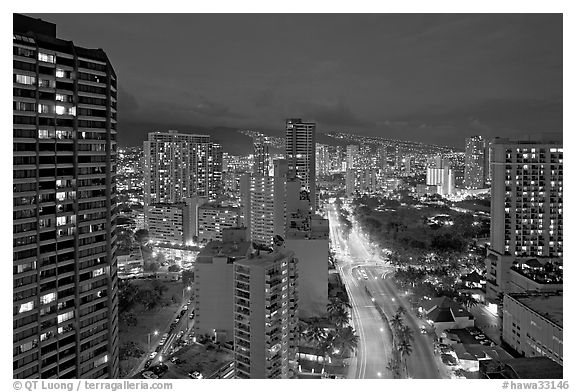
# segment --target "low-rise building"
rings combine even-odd
[[[487,379],[563,379],[563,367],[546,357],[533,357],[529,358],[494,359],[480,362],[480,378]]]
[[[421,304],[426,319],[435,329],[436,334],[439,335],[443,331],[447,329],[454,329],[472,327],[474,326],[474,316],[457,303],[449,298],[445,297],[437,297],[424,302]]]
[[[563,361],[563,295],[538,294],[504,294],[503,307],[502,336],[503,341],[519,353],[527,357],[545,356],[562,365]]]

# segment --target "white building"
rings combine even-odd
[[[262,253],[234,262],[234,345],[236,377],[257,379],[280,378],[289,378],[291,361],[296,359],[297,336],[298,282],[297,261],[293,251],[288,250],[281,245],[281,241],[276,241],[277,245],[273,253]]]
[[[196,259],[194,276],[195,304],[195,319],[194,328],[196,335],[209,334],[219,341],[228,341],[232,339],[234,327],[234,311],[233,307],[234,299],[233,272],[234,262],[247,257],[251,249],[251,244],[247,239],[247,233],[245,228],[223,229],[223,241],[213,241],[207,244],[198,255]]]
[[[505,294],[503,304],[502,335],[503,340],[517,352],[527,357],[534,357],[545,356],[562,365],[563,361],[563,296],[546,294]]]
[[[298,265],[299,271],[299,310],[298,314],[300,318],[323,317],[327,312],[328,296],[329,242],[329,221],[317,215],[310,217],[297,212],[289,214],[286,232],[286,247],[294,252],[299,261]]]
[[[198,207],[198,241],[201,242],[218,241],[222,240],[222,229],[238,227],[240,218],[240,212],[238,208],[221,206],[212,203],[208,203]]]

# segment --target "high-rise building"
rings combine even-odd
[[[330,171],[334,173],[340,173],[344,171],[345,170],[343,160],[343,150],[342,146],[336,146],[331,150],[330,155]]]
[[[76,46],[73,42],[57,38],[55,24],[14,13],[13,36],[13,336],[13,378],[117,378],[119,374],[118,343],[118,310],[116,245],[116,204],[117,98],[118,90],[116,74],[105,52],[101,49],[88,49]]]
[[[144,141],[144,205],[146,206],[152,203],[179,203],[185,198],[196,196],[206,197],[215,200],[221,188],[222,156],[221,145],[210,141],[210,136],[181,133],[171,130],[167,132],[149,132],[147,141]]]
[[[289,213],[286,231],[286,247],[294,252],[299,261],[298,266],[299,278],[298,282],[299,290],[299,308],[298,313],[300,318],[324,317],[327,313],[328,297],[329,224],[328,220],[318,215],[311,216],[302,211],[297,211]]]
[[[251,250],[251,244],[248,240],[246,228],[222,229],[222,241],[211,241],[201,250],[196,259],[195,266],[195,278],[194,282],[195,294],[195,317],[194,328],[197,336],[208,334],[215,337],[217,341],[228,341],[233,339],[234,321],[234,285],[233,262],[247,257]]]
[[[357,145],[348,145],[346,148],[346,164],[347,162],[346,169],[355,169],[358,165],[359,157],[359,146]]]
[[[274,237],[275,221],[275,204],[284,200],[275,196],[274,177],[257,174],[250,177],[249,207],[250,211],[250,237],[253,242],[265,245],[271,245]]]
[[[184,215],[187,213],[185,203],[153,203],[147,207],[147,221],[150,240],[165,243],[176,243],[180,245],[185,244],[185,238],[190,236],[186,231],[191,229],[185,226],[185,222]]]
[[[286,122],[286,158],[290,175],[301,179],[302,189],[308,192],[311,203],[312,212],[316,210],[316,124],[311,122],[304,122],[300,119],[288,119]]]
[[[357,193],[364,194],[368,194],[375,193],[381,185],[379,179],[378,171],[375,169],[347,169],[345,179],[345,184],[346,194],[348,197]]]
[[[269,137],[262,135],[258,135],[254,137],[254,162],[253,173],[265,175],[269,175],[270,169],[270,163],[271,159],[270,152],[270,147],[271,143]]]
[[[485,187],[486,179],[485,167],[486,153],[486,139],[482,136],[473,136],[466,139],[464,186],[467,189],[480,189]]]
[[[493,299],[509,291],[510,269],[518,259],[535,258],[545,260],[562,258],[563,254],[563,151],[561,137],[552,135],[518,139],[495,139],[491,146],[492,151],[491,220],[490,246],[486,260],[487,274],[487,297]]]
[[[378,168],[385,171],[388,169],[388,165],[387,158],[388,160],[387,147],[385,146],[379,146],[377,150],[378,158]]]
[[[198,207],[198,241],[201,242],[218,241],[222,240],[223,230],[226,228],[231,228],[238,227],[240,222],[240,211],[238,208],[225,206],[213,203],[208,203]]]
[[[316,147],[316,172],[317,176],[324,176],[329,174],[331,169],[330,164],[330,154],[329,145],[317,144]]]
[[[291,363],[296,357],[297,340],[298,282],[297,259],[292,251],[283,247],[282,241],[279,237],[275,239],[275,250],[271,253],[262,253],[234,262],[234,346],[236,378],[290,378]]]
[[[455,174],[451,167],[448,159],[444,159],[439,155],[428,160],[426,175],[426,186],[437,186],[437,193],[443,196],[453,194],[455,191]]]

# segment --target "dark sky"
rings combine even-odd
[[[503,136],[562,130],[562,14],[177,14],[28,14],[57,24],[58,36],[86,47],[101,47],[106,51],[118,75],[120,88],[119,107],[121,143],[140,144],[146,132],[177,124],[182,131],[193,131],[195,126],[245,128],[282,131],[284,118],[297,117],[318,121],[320,131],[345,130],[364,134],[461,146],[466,135]]]

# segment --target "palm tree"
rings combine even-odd
[[[401,358],[401,362],[403,358],[404,360],[404,367],[407,375],[408,372],[407,367],[407,358],[412,352],[412,348],[411,344],[407,341],[406,340],[402,340],[399,345],[398,348],[399,353],[400,351]]]
[[[395,330],[398,330],[404,325],[403,320],[400,314],[396,313],[391,319],[390,322],[392,326]]]
[[[350,304],[341,300],[339,297],[332,297],[327,305],[327,310],[329,314],[337,313],[340,309],[351,308]]]
[[[400,364],[397,358],[393,358],[391,359],[390,359],[386,368],[390,371],[394,373],[395,378],[400,376]]]
[[[307,329],[305,333],[305,338],[307,342],[312,344],[316,347],[319,347],[323,341],[326,338],[326,334],[325,329],[317,326],[312,326]]]
[[[401,305],[397,308],[396,313],[396,314],[401,315],[405,315],[407,312],[404,306]]]
[[[399,330],[399,334],[402,341],[407,341],[409,344],[414,338],[414,333],[412,329],[407,325],[403,325]]]
[[[335,335],[331,332],[329,332],[319,344],[318,349],[322,352],[323,360],[323,367],[327,361],[329,354],[333,351],[335,342]],[[324,369],[321,370],[324,371]]]
[[[344,308],[340,308],[340,309],[330,315],[330,319],[338,326],[341,326],[348,325],[349,319],[349,312]]]
[[[473,307],[478,305],[479,303],[478,301],[469,294],[467,293],[462,293],[458,295],[455,298],[457,302],[458,302],[469,310]]]
[[[337,328],[334,338],[334,344],[335,348],[339,350],[341,356],[345,357],[349,357],[351,353],[355,351],[358,345],[359,339],[354,330],[351,326],[348,326],[344,328]]]

